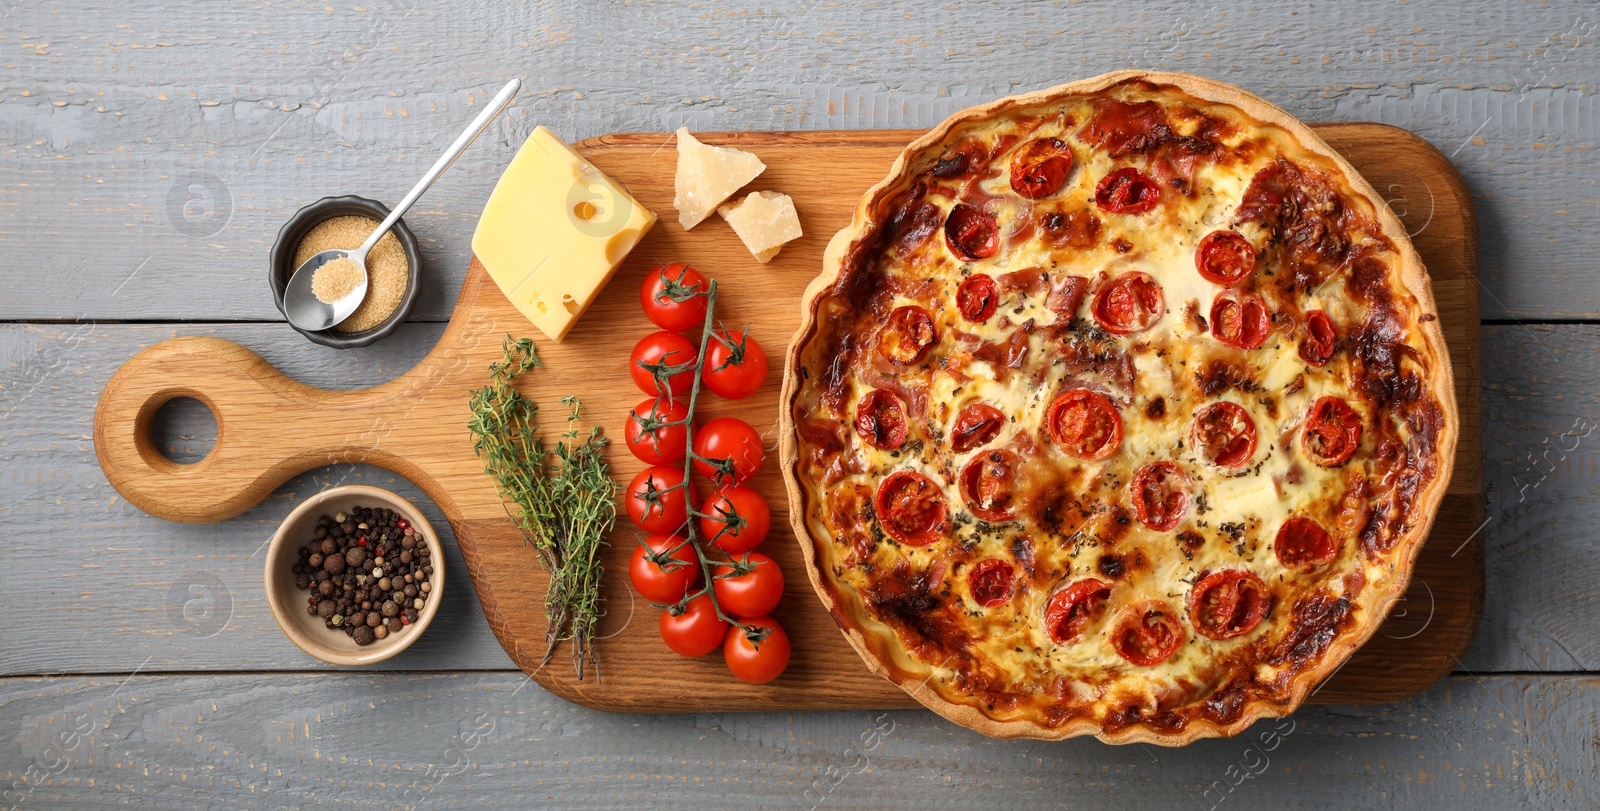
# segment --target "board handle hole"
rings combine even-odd
[[[205,403],[193,397],[179,396],[166,401],[157,409],[150,422],[149,440],[154,448],[167,460],[178,465],[192,465],[205,459],[215,447],[218,432],[216,415]]]

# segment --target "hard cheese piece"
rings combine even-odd
[[[705,145],[699,141],[684,127],[676,132],[678,156],[676,172],[674,205],[679,213],[679,223],[688,231],[704,220],[735,192],[760,174],[766,167],[756,155],[735,149]]]
[[[732,227],[759,263],[766,263],[776,256],[784,244],[803,235],[792,199],[788,195],[769,191],[753,192],[736,204],[724,205],[717,210]]]
[[[472,242],[472,250],[505,295],[537,328],[554,341],[560,342],[614,273],[619,264],[657,220],[656,215],[637,202],[622,186],[604,175],[553,133],[541,126],[533,131],[500,178],[480,218]]]

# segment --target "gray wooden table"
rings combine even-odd
[[[1323,3],[1141,2],[963,5],[917,0],[868,3],[446,3],[104,4],[0,0],[0,607],[0,807],[763,807],[1600,808],[1600,478],[1600,105],[1600,7],[1581,2]],[[528,684],[493,640],[464,578],[456,581],[431,632],[406,654],[368,671],[339,671],[305,656],[278,632],[262,599],[261,544],[297,500],[336,482],[377,483],[421,499],[412,485],[375,468],[331,467],[301,476],[244,516],[208,527],[165,524],[123,503],[98,471],[89,436],[94,401],[109,374],[138,349],[174,335],[217,335],[242,343],[312,385],[355,389],[397,376],[422,356],[441,332],[466,268],[472,227],[497,173],[536,122],[574,139],[616,131],[926,127],[970,104],[1132,65],[1186,70],[1241,84],[1308,120],[1376,120],[1414,130],[1449,155],[1471,186],[1481,223],[1489,603],[1476,644],[1454,674],[1417,698],[1392,705],[1319,707],[1185,750],[991,741],[924,712],[613,716],[569,704]],[[520,100],[406,218],[423,242],[432,273],[411,325],[374,349],[344,353],[310,345],[282,324],[263,279],[267,246],[294,209],[328,193],[396,200],[494,89],[514,75],[528,84]],[[178,412],[160,427],[174,455],[202,456],[211,431],[200,414]]]

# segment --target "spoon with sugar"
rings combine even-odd
[[[315,254],[297,268],[286,286],[284,311],[291,324],[306,331],[319,331],[331,328],[350,317],[364,300],[368,289],[367,254],[403,215],[453,163],[456,159],[509,103],[520,89],[521,81],[514,79],[507,83],[364,242],[354,250],[331,249]]]

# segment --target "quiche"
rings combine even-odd
[[[910,144],[828,247],[822,275],[807,290],[801,327],[789,349],[782,402],[782,459],[795,525],[815,589],[866,663],[946,718],[997,737],[1060,738],[1092,733],[1107,741],[1173,744],[1239,732],[1258,718],[1289,714],[1372,634],[1405,588],[1450,476],[1458,427],[1450,366],[1428,277],[1397,217],[1346,161],[1288,113],[1232,86],[1184,74],[1120,72],[966,110]]]

